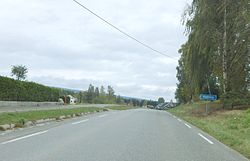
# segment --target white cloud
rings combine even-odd
[[[176,71],[177,61],[157,54],[137,43],[111,28],[70,0],[45,0],[41,1],[37,0],[1,0],[0,5],[0,19],[1,23],[0,30],[0,75],[10,76],[10,71],[11,65],[20,64],[26,65],[29,69],[28,80],[37,82],[52,86],[80,89],[86,89],[90,82],[98,86],[112,84],[118,94],[123,95],[153,99],[162,96],[169,100],[174,98],[174,91],[176,87]],[[125,0],[121,1],[111,0],[105,0],[101,1],[95,0],[78,0],[123,30],[160,51],[178,59],[179,55],[177,51],[186,38],[182,35],[184,30],[180,23],[182,11],[190,0],[180,0],[176,1],[164,0],[157,0],[153,2],[146,0]]]

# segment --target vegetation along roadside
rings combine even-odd
[[[80,108],[64,109],[44,110],[33,111],[19,112],[0,113],[0,125],[9,124],[15,124],[15,127],[24,127],[28,121],[35,122],[36,120],[47,119],[55,119],[59,120],[62,118],[69,118],[77,116],[81,116],[82,114],[107,111],[110,109],[115,110],[120,110],[131,109],[131,107],[123,106],[116,106],[107,108],[85,107]],[[5,130],[2,128],[0,128],[0,130]]]
[[[248,158],[250,158],[250,109],[244,110],[225,110],[219,107],[221,103],[217,102],[211,103],[209,104],[210,110],[209,114],[204,113],[205,109],[205,103],[198,102],[191,104],[181,105],[168,111],[173,114],[194,125],[200,128],[223,143],[239,152],[244,155]]]

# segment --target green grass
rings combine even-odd
[[[250,158],[250,109],[244,110],[218,111],[208,115],[199,114],[195,113],[200,107],[204,108],[204,103],[195,103],[188,105],[181,105],[168,111],[177,116],[183,119],[200,128],[228,146],[236,150],[248,158]],[[212,104],[211,104],[211,106],[217,106]]]
[[[125,110],[134,109],[138,107],[128,106],[114,106],[112,107],[108,107],[108,109],[115,110]]]
[[[19,127],[21,127],[28,121],[33,121],[43,119],[53,118],[57,118],[64,115],[64,116],[76,114],[91,112],[90,113],[96,112],[107,111],[108,109],[117,110],[125,110],[132,109],[135,107],[127,106],[113,106],[111,107],[105,108],[87,107],[77,108],[67,109],[63,109],[45,110],[29,111],[21,112],[17,112],[1,113],[0,116],[0,125],[7,124],[11,124],[11,123],[15,124]]]
[[[63,109],[47,110],[29,111],[23,112],[0,113],[0,125],[4,124],[8,124],[12,123],[22,125],[27,121],[33,121],[41,119],[54,118],[58,118],[59,116],[66,115],[64,116],[69,115],[78,114],[82,113],[100,111],[107,110],[103,108],[88,107],[84,107],[82,108]]]

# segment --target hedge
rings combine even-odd
[[[58,101],[59,96],[62,89],[50,87],[35,83],[34,82],[20,81],[5,77],[0,76],[0,101],[25,101],[44,102],[48,101],[53,102]]]

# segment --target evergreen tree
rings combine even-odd
[[[99,93],[99,88],[97,87],[96,86],[95,90],[94,94],[95,92],[95,97],[99,97],[100,91]]]

